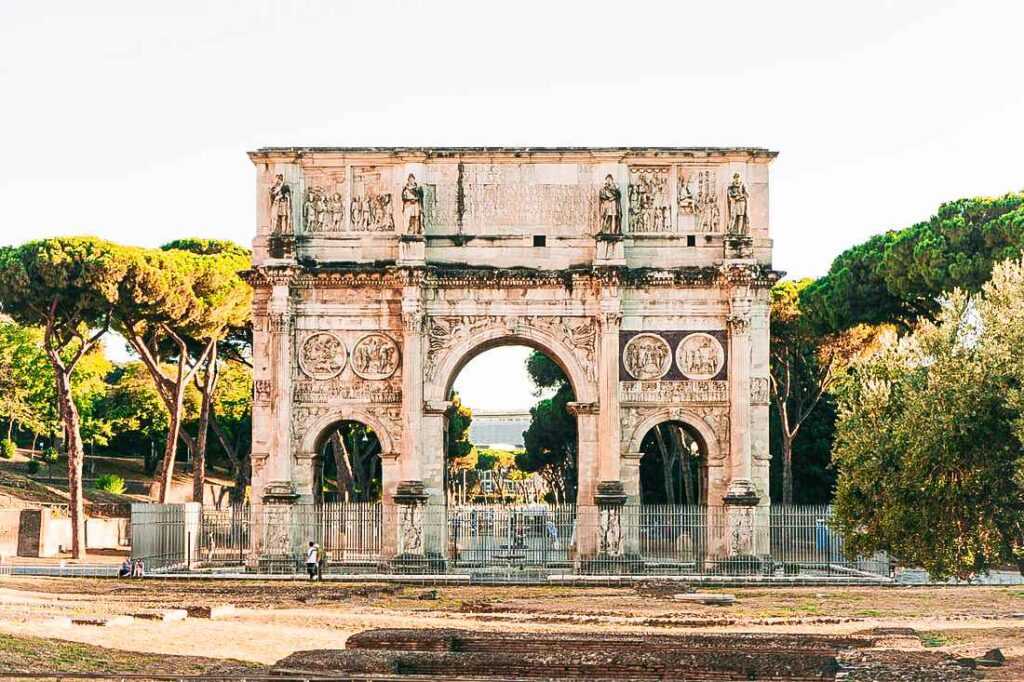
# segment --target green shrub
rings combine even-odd
[[[58,461],[59,455],[58,451],[52,446],[46,449],[43,454],[43,460],[49,463],[55,463]]]
[[[27,466],[28,473],[33,475],[39,473],[41,466],[41,462],[37,459],[32,459],[28,461]]]
[[[16,452],[16,445],[12,440],[6,439],[0,442],[0,457],[7,459],[12,459]]]
[[[126,488],[124,479],[116,474],[104,474],[96,479],[95,488],[100,491],[116,494],[124,494]]]

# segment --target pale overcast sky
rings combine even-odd
[[[59,234],[92,234],[129,243],[153,246],[183,235],[229,238],[248,245],[255,226],[255,173],[244,151],[270,145],[597,145],[764,146],[781,152],[771,171],[771,214],[776,267],[796,276],[819,275],[839,251],[878,232],[927,218],[943,200],[1024,189],[1024,90],[1021,86],[1024,2],[805,2],[489,2],[267,2],[60,2],[0,0],[0,244]],[[484,372],[480,385],[494,385]]]

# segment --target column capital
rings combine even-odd
[[[595,402],[583,403],[585,402],[569,402],[566,406],[568,411],[575,416],[595,415],[599,414],[599,403]]]

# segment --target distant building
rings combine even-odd
[[[474,411],[470,428],[470,441],[477,446],[490,446],[502,449],[522,449],[524,445],[523,433],[530,425],[531,416],[529,412],[508,412]]]

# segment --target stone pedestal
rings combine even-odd
[[[755,514],[759,499],[753,484],[749,480],[737,479],[730,484],[729,490],[723,500],[726,506],[729,537],[729,555],[745,557],[756,555],[755,538]]]
[[[421,235],[401,235],[399,238],[399,252],[397,261],[397,265],[402,266],[410,266],[423,265],[425,262],[425,238]]]
[[[727,235],[725,238],[725,257],[735,259],[744,259],[753,257],[753,240],[750,236],[744,235]]]
[[[443,571],[445,567],[444,559],[435,546],[437,542],[437,536],[430,524],[434,519],[428,519],[428,508],[427,503],[429,496],[422,481],[401,481],[397,486],[393,500],[395,505],[397,529],[396,554],[391,563],[391,570],[396,573],[430,573]]]
[[[271,258],[284,259],[289,259],[293,257],[295,252],[295,238],[293,234],[284,234],[282,235],[271,235],[269,238],[269,250]]]
[[[600,234],[596,236],[596,246],[595,265],[606,266],[626,266],[623,234]]]
[[[627,551],[627,536],[629,532],[624,517],[624,507],[627,497],[622,481],[600,481],[594,499],[597,510],[598,523],[597,554],[582,563],[581,569],[583,573],[617,575],[635,573],[643,569],[642,561],[638,555]]]

